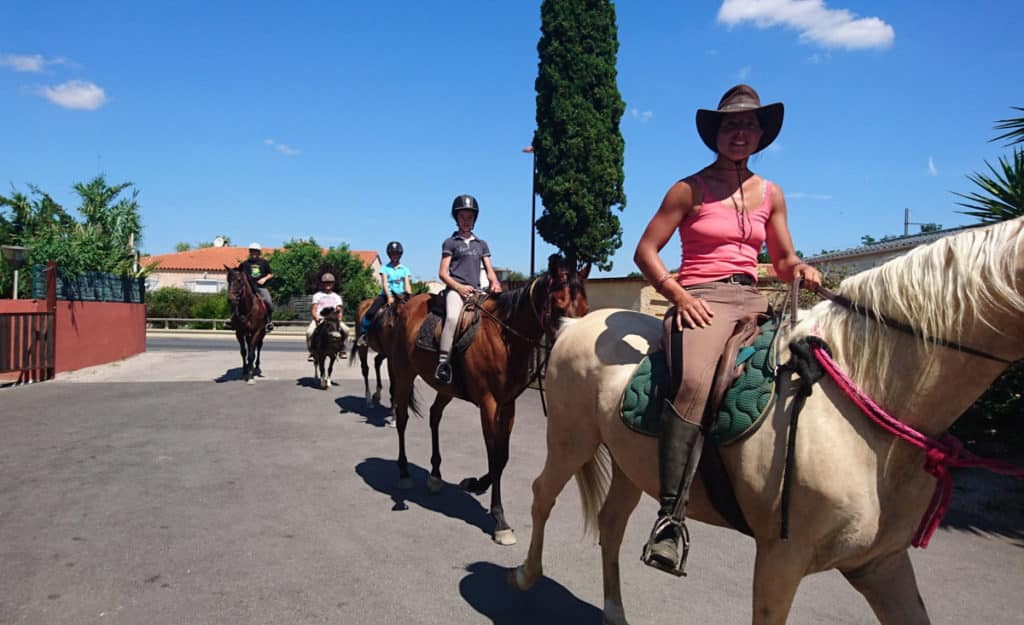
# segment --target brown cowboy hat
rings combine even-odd
[[[781,102],[761,106],[759,97],[756,91],[748,85],[740,84],[729,89],[722,97],[716,110],[698,109],[696,115],[696,125],[701,139],[712,151],[717,153],[717,134],[723,114],[750,111],[755,111],[763,133],[755,153],[761,151],[774,141],[780,132],[783,121],[784,107]]]

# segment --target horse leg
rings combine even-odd
[[[248,382],[247,369],[247,349],[244,337],[236,335],[236,339],[239,344],[239,348],[241,359],[241,364],[243,371],[243,378]]]
[[[521,590],[529,590],[543,575],[542,557],[545,527],[557,498],[570,478],[575,474],[593,457],[598,445],[597,440],[581,442],[575,432],[555,432],[549,420],[547,440],[547,453],[542,471],[532,484],[533,500],[531,507],[531,515],[533,524],[527,558],[523,564],[510,572],[507,580],[512,587]]]
[[[848,582],[866,598],[881,625],[930,625],[930,620],[918,590],[916,579],[908,553],[904,550],[899,552],[882,556],[855,570],[842,572]]]
[[[393,408],[396,418],[396,425],[399,441],[399,454],[398,458],[399,476],[398,489],[412,489],[413,483],[408,468],[405,441],[405,433],[409,415],[408,410],[413,390],[413,380],[397,380],[392,376]]]
[[[754,572],[753,589],[753,609],[752,624],[757,625],[785,625],[798,586],[807,569],[812,556],[811,549],[798,545],[796,540],[792,539],[785,543],[775,540],[763,543],[758,541]]]
[[[368,374],[369,376],[368,357],[368,348],[365,346],[361,346],[356,349],[358,349],[361,371],[363,377],[366,403],[368,407],[374,407],[374,401],[370,392]]]
[[[253,369],[253,374],[262,377],[262,373],[260,365],[260,360],[262,348],[263,340],[262,336],[255,341],[255,361]]]
[[[385,356],[381,354],[377,354],[374,360],[376,379],[376,391],[372,397],[374,405],[379,405],[382,390],[381,367],[382,364],[385,359]],[[367,382],[367,388],[368,386],[368,380]]]
[[[440,469],[442,459],[440,451],[439,440],[439,427],[444,408],[451,402],[452,397],[438,393],[430,409],[430,420],[432,451],[431,460],[431,472],[427,480],[427,486],[429,491],[434,494],[439,493],[443,485]]]
[[[505,519],[501,497],[501,477],[509,457],[509,445],[515,412],[515,406],[514,401],[502,406],[496,406],[489,427],[484,427],[485,437],[488,441],[488,474],[492,479],[491,498],[491,507],[490,511],[496,523],[493,540],[500,545],[513,545],[517,542],[513,531]]]
[[[331,379],[333,372],[333,367],[335,363],[336,358],[334,354],[329,354],[329,364],[327,374],[327,385],[329,386],[331,383]]]
[[[629,518],[641,498],[642,490],[633,483],[613,460],[612,465],[612,478],[608,493],[598,516],[602,559],[604,598],[603,624],[608,625],[628,625],[625,618],[621,592],[619,559],[624,532]]]

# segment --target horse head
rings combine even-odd
[[[589,307],[584,282],[589,274],[590,264],[578,271],[572,267],[559,255],[551,255],[547,272],[543,279],[542,293],[547,293],[539,308],[541,325],[545,332],[552,336],[561,318],[577,318],[587,314]]]

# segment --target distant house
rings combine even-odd
[[[845,250],[804,258],[805,261],[817,267],[824,273],[836,272],[843,276],[852,275],[879,266],[892,259],[905,254],[915,248],[953,234],[984,225],[978,224],[961,227],[897,237]]]
[[[146,267],[156,264],[155,268],[147,279],[147,291],[167,287],[179,287],[191,292],[206,293],[215,293],[226,289],[227,284],[225,267],[235,267],[248,257],[248,248],[229,246],[200,248],[176,253],[141,257],[140,262],[141,266]],[[373,251],[354,251],[350,251],[377,275],[381,265],[379,254]],[[275,248],[264,248],[263,252],[265,257],[273,252]]]

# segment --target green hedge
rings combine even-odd
[[[1024,374],[1024,361],[1019,361],[1007,369],[990,387],[960,418],[951,429],[951,433],[962,439],[967,447],[981,454],[1024,458]]]
[[[209,293],[193,293],[177,287],[166,287],[148,292],[146,298],[148,317],[215,319],[227,319],[231,313],[230,306],[224,293],[215,294]]]

